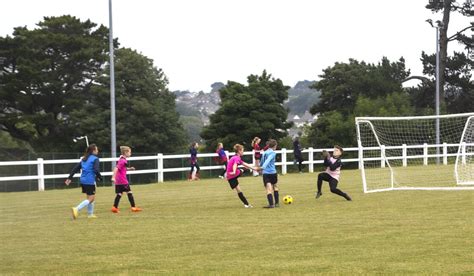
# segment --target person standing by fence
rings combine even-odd
[[[294,160],[295,164],[298,163],[298,167],[299,173],[302,173],[302,165],[303,159],[301,150],[301,146],[299,141],[299,137],[297,135],[294,139],[293,144],[294,156]]]
[[[191,166],[189,179],[190,181],[195,180],[199,180],[199,173],[200,169],[197,158],[197,150],[199,146],[200,145],[196,142],[193,142],[191,145],[189,152],[190,152],[190,160]]]

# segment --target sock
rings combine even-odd
[[[118,206],[122,196],[118,194],[117,194],[115,199],[114,201],[114,205],[112,205],[116,208],[118,208]]]
[[[267,193],[267,198],[270,206],[274,205],[273,204],[273,196],[270,192],[268,195]]]
[[[127,195],[132,208],[135,207],[135,203],[134,198],[132,193],[128,193]]]
[[[83,208],[87,206],[89,203],[89,199],[88,201],[87,199],[83,201],[76,207],[78,210],[79,211]]]
[[[241,191],[240,193],[239,191],[238,195],[240,199],[243,203],[243,204],[248,205],[249,205],[249,204],[246,198]]]
[[[87,205],[88,215],[93,215],[94,211],[94,205],[95,203],[93,202]]]
[[[275,204],[279,204],[279,192],[278,191],[274,191],[274,194]]]

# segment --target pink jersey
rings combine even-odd
[[[241,157],[239,155],[235,155],[233,156],[232,156],[227,165],[226,174],[226,176],[228,180],[231,179],[238,177],[240,175],[240,171],[238,168],[235,173],[236,174],[232,174],[234,165],[237,164],[237,165],[241,165],[242,163]]]
[[[328,166],[326,169],[326,173],[327,173],[333,178],[339,181],[340,173],[340,171],[341,167],[339,166],[333,171],[332,172]],[[332,164],[336,163],[339,160],[335,158],[332,157],[332,155],[329,159],[329,162]]]
[[[118,161],[116,166],[117,170],[115,177],[115,185],[129,185],[128,180],[126,175],[127,171],[127,165],[128,163],[126,158],[124,157],[126,156],[121,155]]]

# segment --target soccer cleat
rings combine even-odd
[[[321,195],[322,197],[322,193],[321,192],[317,192],[315,198],[318,199]]]
[[[352,201],[352,198],[350,196],[346,194],[345,197],[347,201]]]
[[[271,208],[275,208],[275,206],[273,205],[269,205],[267,206],[262,207],[265,208],[269,208],[267,209]]]
[[[77,219],[78,215],[78,209],[76,207],[72,207],[72,215],[73,219]]]
[[[220,179],[224,179],[224,176],[220,175],[219,176]]]
[[[120,212],[118,207],[117,209],[114,205],[111,210],[111,212],[115,213],[119,213]]]
[[[138,212],[142,211],[142,209],[138,207],[132,207],[131,210],[133,212]]]
[[[90,219],[95,219],[98,217],[96,215],[92,214],[90,214],[90,216],[89,214],[87,218]]]
[[[246,208],[252,208],[254,207],[250,204],[246,205],[243,206]]]
[[[280,207],[279,203],[277,203],[273,206],[276,208]]]

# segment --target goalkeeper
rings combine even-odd
[[[350,202],[352,200],[350,196],[337,188],[340,176],[340,171],[342,166],[341,157],[344,150],[339,146],[335,144],[332,156],[326,151],[322,153],[324,160],[324,166],[326,166],[326,171],[319,173],[317,183],[317,187],[316,200],[322,195],[321,188],[322,190],[322,182],[325,181],[329,182],[330,190],[331,192],[343,197]]]

